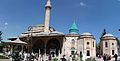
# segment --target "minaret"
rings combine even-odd
[[[47,0],[47,3],[45,7],[45,12],[46,10],[45,15],[45,19],[44,28],[44,32],[49,33],[49,26],[50,18],[51,6],[51,1],[49,0]]]

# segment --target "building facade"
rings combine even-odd
[[[44,56],[48,54],[48,55],[57,56],[55,57],[63,55],[69,56],[75,54],[75,53],[79,55],[81,54],[85,57],[87,58],[85,59],[90,58],[95,58],[96,56],[96,40],[95,38],[91,33],[87,32],[80,34],[79,35],[79,30],[75,22],[73,24],[69,30],[69,34],[65,35],[64,33],[56,31],[54,28],[49,26],[51,9],[52,8],[51,1],[49,0],[47,0],[47,3],[45,7],[45,21],[44,25],[38,25],[32,26],[28,28],[28,31],[24,32],[23,33],[19,35],[20,40],[21,40],[28,43],[28,46],[24,48],[24,51],[28,52],[39,53]],[[104,53],[108,54],[113,55],[116,53],[117,53],[117,44],[116,40],[114,36],[110,34],[107,34],[102,37],[101,48],[102,53],[103,51],[103,55]],[[10,38],[10,40],[15,40],[15,38]]]
[[[85,55],[86,58],[95,58],[96,56],[96,41],[94,37],[91,33],[86,32],[82,34],[81,35],[81,36],[79,40],[79,44],[80,48],[79,46],[81,52]]]
[[[22,33],[22,34],[19,35],[20,40],[21,40],[28,43],[28,46],[25,46],[24,49],[25,52],[32,53],[32,52],[35,53],[40,53],[40,54],[45,56],[48,55],[55,56],[53,57],[57,56],[62,53],[63,44],[65,40],[64,41],[65,37],[64,33],[56,31],[53,27],[50,27],[49,22],[50,24],[51,10],[52,6],[51,5],[51,1],[49,0],[47,0],[47,2],[45,6],[45,18],[43,26],[42,24],[33,26],[29,26],[27,31]],[[13,41],[14,40],[17,38],[8,38]]]
[[[77,52],[78,54],[77,50],[78,52],[78,41],[79,37],[80,37],[78,28],[76,24],[75,25],[75,21],[69,30],[69,34],[66,35],[65,40],[65,44],[64,42],[65,48],[65,54],[67,55],[71,55]]]
[[[113,35],[109,33],[107,33],[101,38],[100,49],[102,53],[102,55],[107,54],[113,56],[114,54],[118,54],[117,44],[116,37]]]
[[[65,38],[66,38],[65,41],[64,46],[65,44],[65,54],[68,55],[72,55],[77,53],[79,56],[80,54],[85,55],[83,56],[87,59],[88,58],[95,58],[96,56],[96,41],[93,35],[87,32],[84,33],[80,35],[79,32],[79,31],[75,23],[75,21],[69,31],[69,35],[68,33]]]

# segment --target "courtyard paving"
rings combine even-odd
[[[99,59],[101,58],[96,58],[96,61],[103,61],[103,58]],[[108,61],[115,61],[115,59],[113,58],[110,60]],[[118,57],[118,61],[120,61],[120,57]]]
[[[12,60],[6,59],[0,59],[0,61],[10,61]]]
[[[0,61],[10,61],[12,60],[6,59],[0,59]],[[102,57],[101,59],[97,58],[96,58],[96,61],[103,61]],[[110,61],[115,61],[113,57]],[[120,61],[120,57],[119,56],[118,61]]]

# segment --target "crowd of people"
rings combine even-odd
[[[30,53],[32,54],[28,53],[24,52],[24,53],[16,51],[15,53],[14,51],[11,55],[10,52],[6,52],[8,53],[8,57],[12,58],[12,60],[16,61],[14,60],[21,61],[21,60],[25,61],[31,61],[29,60],[36,61],[44,61],[45,58],[47,61],[50,61],[54,58],[51,58],[55,55],[48,55],[47,53],[46,57],[46,59],[44,55],[37,53]],[[80,61],[80,55],[76,54],[72,55],[69,56],[65,55],[64,54],[61,58],[60,56],[59,59],[61,61],[74,61],[72,60],[77,61],[79,60]],[[116,54],[113,56],[106,54],[102,55],[99,55],[96,57],[101,58],[105,61],[108,61],[112,59],[110,58],[115,58],[115,61],[117,61],[118,55]],[[20,59],[20,60],[19,60],[19,59]]]
[[[111,56],[107,54],[104,54],[103,56],[103,60],[106,61],[111,60]]]
[[[113,57],[115,60],[115,61],[119,60],[118,59],[117,60],[118,56],[117,54],[113,54],[115,55],[113,56],[107,54],[103,54],[105,55],[99,55],[96,57],[101,58],[105,61],[108,61],[112,59]]]
[[[29,53],[23,53],[23,54],[20,54],[21,58],[23,58],[23,61],[30,61],[31,59],[32,61],[51,61],[52,59],[56,58],[56,57],[54,57],[52,55],[49,55],[48,54],[46,55],[46,59],[45,56],[37,53],[31,53],[30,55]],[[73,61],[74,60],[74,61],[78,61],[80,57],[78,55],[71,55],[68,57],[66,55],[63,55],[62,57],[60,57],[59,58],[57,57],[57,58],[59,61]],[[45,60],[44,60],[45,59]]]

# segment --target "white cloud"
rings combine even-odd
[[[3,24],[7,26],[9,24],[6,22]]]
[[[0,18],[0,30],[6,30],[8,27],[8,22],[6,22],[5,18]]]
[[[2,23],[1,22],[0,29],[1,30],[6,30],[8,27],[8,23],[6,22]]]
[[[86,4],[82,2],[80,2],[80,6],[86,6]]]

